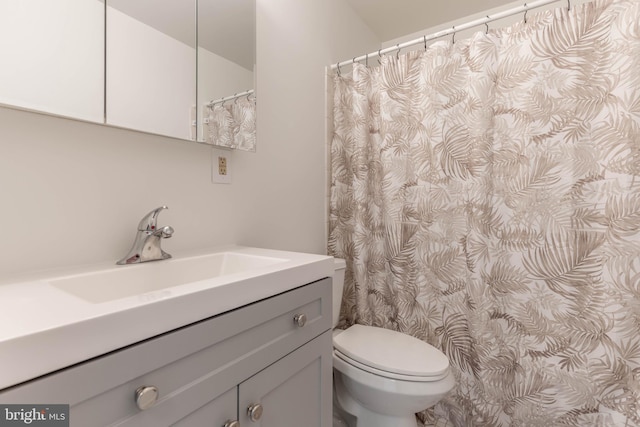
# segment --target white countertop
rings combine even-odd
[[[183,326],[292,289],[334,274],[333,257],[235,246],[228,246],[190,256],[219,252],[230,252],[250,255],[283,258],[282,262],[238,273],[223,275],[150,292],[99,303],[91,303],[54,286],[50,283],[61,278],[91,274],[74,271],[58,272],[48,277],[43,274],[0,285],[0,390]],[[175,262],[186,258],[181,256],[168,260],[125,266],[106,265],[97,267],[105,270],[154,268],[153,264]]]

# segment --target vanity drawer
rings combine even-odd
[[[176,330],[12,388],[0,392],[0,403],[62,403],[71,405],[70,418],[71,426],[82,427],[107,425],[130,426],[161,426],[174,424],[187,413],[191,413],[246,379],[331,328],[331,279],[325,279]],[[136,390],[144,386],[155,386],[159,393],[158,401],[149,409],[142,411],[135,405]],[[294,321],[299,314],[306,316],[306,323]]]

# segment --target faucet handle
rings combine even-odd
[[[138,228],[139,231],[155,232],[157,228],[157,217],[161,211],[169,208],[166,206],[161,206],[153,210],[143,217],[139,223]]]

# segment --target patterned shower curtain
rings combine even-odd
[[[205,132],[205,138],[206,142],[213,145],[242,150],[247,151],[256,151],[256,105],[254,99],[242,97],[228,103],[216,104],[211,107],[207,107],[207,112]]]
[[[449,357],[457,385],[454,391],[433,409],[419,415],[423,420],[457,426],[640,426],[640,2],[636,0],[598,1],[581,6],[542,12],[508,28],[480,33],[467,40],[437,42],[424,51],[384,56],[379,67],[354,64],[352,72],[334,75],[334,127],[331,149],[330,254],[346,259],[348,266],[341,320],[343,327],[355,323],[385,327],[415,336],[441,349]]]

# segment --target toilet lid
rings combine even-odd
[[[333,340],[335,349],[347,357],[367,366],[386,372],[410,376],[425,377],[439,377],[448,371],[449,362],[446,356],[436,348],[414,337],[398,332],[382,328],[360,325],[354,325],[335,336]]]

